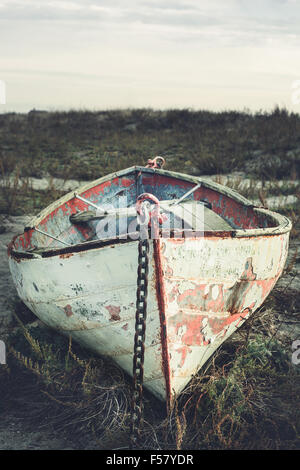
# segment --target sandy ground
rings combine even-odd
[[[4,408],[4,412],[0,416],[0,450],[15,450],[34,449],[38,450],[69,449],[75,449],[73,442],[68,442],[65,437],[46,429],[40,430],[34,429],[30,421],[30,415],[27,420],[25,416],[20,417],[19,415],[6,408],[5,403],[1,403],[1,408]],[[5,340],[7,333],[15,326],[15,321],[12,312],[17,303],[19,302],[16,290],[12,281],[9,269],[7,255],[7,245],[11,240],[13,236],[23,231],[23,227],[30,218],[30,216],[22,216],[18,217],[10,216],[1,216],[0,223],[0,290],[1,294],[0,299],[0,339]]]
[[[65,436],[54,433],[46,427],[41,429],[35,429],[30,421],[30,416],[26,417],[26,414],[21,417],[10,409],[6,409],[4,403],[4,413],[0,413],[0,449],[12,450],[25,449],[76,449],[76,443],[71,439],[66,439]],[[12,312],[19,300],[14,286],[11,277],[8,265],[7,254],[7,245],[11,240],[13,236],[23,231],[23,227],[31,217],[29,216],[6,216],[2,215],[0,218],[0,290],[1,294],[0,299],[0,339],[5,340],[8,331],[14,327],[15,321]],[[300,289],[300,275],[295,277],[295,273],[299,274],[300,270],[299,257],[298,261],[294,268],[293,272],[283,277],[279,281],[279,285],[286,286],[290,285],[291,280],[293,289]],[[290,336],[292,340],[300,337],[300,324],[295,325],[294,323],[283,322],[281,326]],[[290,246],[289,260],[297,250],[297,246],[300,251],[299,241],[293,241]],[[85,448],[97,448],[96,443],[91,441]]]
[[[10,413],[5,413],[3,417],[1,414],[0,433],[0,450],[77,450],[73,443],[68,442],[67,440],[53,432],[45,430],[28,430],[28,426],[24,432],[24,421],[17,416]]]
[[[0,334],[2,335],[6,333],[7,329],[12,323],[13,319],[12,312],[13,307],[18,298],[10,273],[8,265],[7,252],[7,246],[15,234],[23,233],[24,225],[30,220],[31,216],[21,216],[17,217],[13,216],[6,216],[2,215],[0,218],[0,290],[1,294],[0,299]]]

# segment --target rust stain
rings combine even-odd
[[[126,323],[126,324],[122,326],[122,329],[126,331],[128,330],[128,323]]]
[[[162,363],[164,374],[166,386],[166,399],[167,409],[168,411],[171,404],[171,396],[170,373],[169,353],[168,351],[167,334],[166,317],[165,313],[166,309],[165,304],[165,294],[163,274],[161,257],[160,248],[160,239],[153,239],[154,254],[154,258],[156,285],[156,295],[157,299],[160,318],[161,335],[162,353]]]
[[[73,253],[62,253],[64,254],[60,254],[59,257],[64,259],[69,258],[73,256]]]
[[[20,240],[22,237],[19,235],[15,235],[11,241],[7,246],[7,254],[9,258],[13,258],[17,263],[20,263],[20,258],[14,256],[13,251],[13,250],[17,249],[19,245],[17,241],[18,238]]]
[[[173,244],[178,244],[176,245],[183,244],[185,243],[185,239],[183,238],[170,238],[169,241]]]
[[[67,317],[69,317],[73,315],[73,313],[71,305],[67,304],[64,308],[65,313]]]
[[[111,305],[105,307],[108,311],[111,316],[110,320],[108,321],[119,321],[121,319],[119,313],[120,315],[120,307]]]
[[[233,315],[241,311],[244,304],[245,298],[247,294],[252,287],[253,283],[257,276],[253,271],[252,259],[251,257],[247,259],[244,271],[241,277],[230,290],[231,291],[226,303],[226,309]]]

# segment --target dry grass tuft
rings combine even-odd
[[[186,389],[175,401],[174,405],[167,416],[156,399],[146,392],[144,423],[142,434],[142,448],[150,449],[300,449],[300,411],[298,405],[300,390],[300,375],[279,341],[268,333],[267,322],[273,323],[269,307],[258,316],[264,320],[245,326],[227,342],[200,373],[195,376]],[[94,358],[67,339],[40,327],[22,327],[11,338],[8,382],[14,408],[18,408],[22,416],[30,413],[32,422],[42,429],[49,426],[72,437],[78,448],[85,448],[92,442],[98,448],[106,449],[127,448],[130,422],[131,383],[119,368],[102,358]],[[19,386],[22,381],[22,389],[17,392]]]

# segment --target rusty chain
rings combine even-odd
[[[131,423],[130,444],[130,449],[138,448],[143,417],[143,387],[144,365],[145,339],[147,310],[148,277],[149,263],[149,239],[148,226],[150,218],[149,213],[149,205],[144,199],[144,194],[138,197],[137,206],[137,218],[140,228],[140,239],[138,245],[138,258],[137,281],[136,306],[136,313],[133,360],[133,389]]]
[[[144,363],[145,339],[146,326],[147,306],[148,275],[149,263],[149,242],[148,238],[139,240],[138,251],[138,265],[137,288],[136,311],[135,333],[134,342],[133,371],[133,387],[134,387],[132,403],[131,428],[130,439],[130,449],[137,448],[140,438],[140,433],[143,417],[143,385]]]

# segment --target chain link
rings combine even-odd
[[[137,292],[136,307],[136,314],[133,363],[133,385],[134,389],[133,393],[131,422],[130,445],[131,450],[138,447],[140,438],[140,433],[143,417],[143,385],[144,363],[145,339],[146,326],[147,306],[148,275],[149,265],[149,238],[139,240],[138,249]]]

